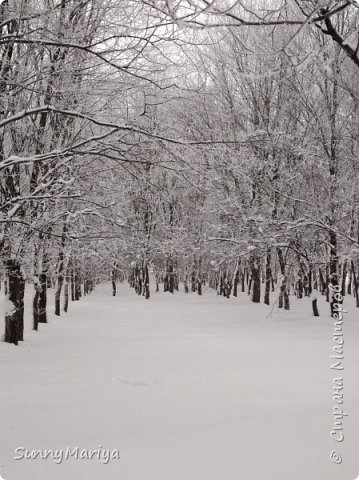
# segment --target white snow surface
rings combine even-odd
[[[154,293],[148,302],[124,285],[118,285],[118,297],[111,297],[111,285],[103,285],[79,302],[71,302],[69,312],[57,318],[50,313],[49,324],[40,325],[40,332],[31,332],[31,285],[27,294],[25,342],[17,347],[0,343],[0,475],[7,480],[270,480],[353,480],[359,473],[359,313],[352,298],[344,300],[349,313],[345,314],[344,329],[345,347],[344,372],[330,370],[333,341],[333,320],[329,317],[327,304],[319,297],[320,318],[312,317],[309,299],[292,300],[292,311],[283,313],[276,308],[252,303],[245,293],[228,300],[208,290],[202,297],[195,295]],[[71,458],[57,465],[52,459],[15,460],[15,449],[98,449],[100,444],[103,449],[119,450],[121,459],[104,464],[99,459],[83,460]],[[342,375],[344,379],[344,410],[349,416],[343,419],[344,442],[336,442],[329,436],[333,425],[333,378]],[[328,455],[336,448],[344,458],[342,464],[334,464]]]

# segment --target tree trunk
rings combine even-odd
[[[64,277],[62,273],[59,273],[57,279],[57,284],[55,292],[55,314],[56,316],[60,316],[60,312],[61,294],[62,288],[64,280]]]
[[[23,322],[24,306],[24,295],[25,283],[19,263],[15,260],[11,260],[6,261],[6,265],[8,280],[8,295],[7,297],[8,303],[5,314],[5,336],[4,338],[5,342],[17,345],[19,341],[23,341],[23,330],[24,326]]]
[[[192,267],[191,278],[191,290],[193,293],[196,292],[197,285],[196,278],[197,263],[195,259]]]
[[[280,288],[280,292],[279,296],[278,305],[279,309],[284,307],[285,311],[290,309],[289,298],[287,283],[287,276],[285,270],[285,262],[282,250],[279,247],[277,250],[279,264],[282,276],[282,280]]]
[[[66,281],[64,288],[64,312],[66,313],[68,312],[69,298],[69,283]]]
[[[38,304],[38,322],[41,323],[47,323],[47,310],[46,312],[47,304],[47,274],[43,272],[39,276],[39,281],[40,287],[41,289],[39,293]]]
[[[308,277],[308,292],[307,296],[310,296],[312,293],[313,288],[312,286],[313,278],[313,274],[312,267],[310,264],[309,268]]]
[[[65,221],[63,226],[61,242],[58,261],[57,278],[57,283],[55,293],[55,315],[60,317],[61,309],[61,293],[64,281],[64,252],[66,237],[67,226]]]
[[[198,295],[202,295],[202,283],[200,277],[197,281],[197,291]]]
[[[117,291],[116,284],[115,280],[112,280],[112,296],[116,296]]]
[[[75,301],[79,301],[82,295],[81,288],[81,282],[79,274],[76,267],[75,266],[74,283],[74,287],[75,291],[74,293],[75,297]]]
[[[256,303],[260,303],[261,286],[260,277],[260,268],[258,256],[254,257],[252,257],[251,262],[251,269],[252,291],[252,302]]]
[[[168,273],[167,271],[168,277],[168,291],[173,294],[174,292],[175,286],[174,275],[173,260],[171,259],[169,259],[168,264]]]
[[[252,294],[251,293],[252,287],[252,275],[249,279],[248,286],[248,295]]]
[[[198,295],[202,295],[202,258],[199,258],[198,263],[197,280],[197,291]]]
[[[149,275],[148,266],[147,261],[144,267],[144,284],[145,298],[148,299],[150,298],[150,290]]]
[[[38,313],[39,308],[40,288],[39,284],[35,285],[35,292],[33,300],[33,330],[38,331],[39,317],[39,311]]]
[[[346,293],[345,282],[346,284],[347,268],[347,263],[348,262],[344,261],[342,271],[342,278],[341,293],[342,297],[344,297]]]
[[[354,293],[356,300],[356,307],[359,307],[359,298],[358,291],[359,285],[357,277],[355,267],[354,262],[352,259],[351,263],[353,279],[353,283]]]
[[[184,274],[184,290],[187,295],[189,292],[188,279],[188,275],[187,266]]]
[[[319,314],[317,306],[317,298],[316,298],[312,300],[312,304],[313,314],[315,316],[319,316]]]
[[[159,292],[159,286],[160,280],[158,275],[157,274],[155,278],[156,284],[156,292]]]
[[[352,293],[352,286],[353,278],[352,269],[350,266],[349,273],[349,279],[348,283],[347,290],[348,295],[351,295]]]
[[[271,252],[270,248],[267,249],[266,260],[265,281],[265,288],[264,303],[268,305],[270,305],[270,297],[271,279],[272,275],[271,268]]]
[[[111,272],[112,293],[112,296],[116,296],[117,290],[116,286],[117,272],[117,262],[115,261],[114,260]]]
[[[238,285],[240,280],[239,279],[239,267],[237,267],[236,270],[234,279],[233,296],[236,297],[238,296]]]
[[[260,273],[259,268],[253,266],[252,271],[252,280],[253,284],[252,295],[252,302],[257,303],[261,302],[260,301],[260,289],[261,291],[260,282]]]
[[[298,299],[302,299],[303,297],[303,282],[301,277],[299,276],[298,280],[297,281],[297,297]]]
[[[75,276],[73,264],[71,261],[71,274],[70,278],[71,288],[71,301],[75,301]]]

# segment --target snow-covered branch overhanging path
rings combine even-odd
[[[31,331],[31,324],[25,326],[26,341],[17,346],[0,343],[0,407],[2,414],[0,444],[0,475],[7,480],[121,479],[132,480],[281,480],[354,479],[358,470],[359,428],[358,348],[359,328],[354,307],[345,319],[345,409],[350,415],[344,419],[345,441],[341,445],[342,465],[336,465],[327,458],[335,443],[329,434],[333,427],[330,359],[333,323],[323,302],[318,305],[326,314],[316,318],[312,316],[310,302],[293,299],[291,312],[286,312],[264,305],[253,305],[246,294],[227,300],[209,289],[202,297],[195,295],[156,293],[147,303],[124,284],[119,285],[117,297],[112,297],[110,285],[106,283],[80,302],[74,302],[67,316],[56,318],[51,315],[48,324],[41,325],[41,332]],[[106,450],[118,450],[121,458],[108,461],[70,458],[58,463],[52,459],[14,460],[16,448],[20,457],[27,450],[100,449],[103,455]],[[30,318],[31,296],[27,296],[25,318]]]

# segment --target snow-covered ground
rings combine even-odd
[[[25,341],[18,347],[0,343],[0,475],[6,480],[195,480],[354,480],[359,474],[359,313],[351,298],[345,302],[349,312],[345,315],[344,408],[348,415],[343,422],[345,440],[341,443],[335,442],[329,434],[333,426],[332,379],[342,373],[330,370],[333,341],[333,322],[328,315],[328,308],[321,299],[319,305],[321,317],[312,318],[309,300],[292,300],[292,312],[278,312],[276,308],[251,304],[246,295],[228,300],[207,291],[204,296],[177,294],[154,294],[149,302],[137,296],[124,285],[119,286],[119,295],[113,299],[109,285],[97,289],[92,295],[70,305],[70,312],[58,319],[51,315],[49,324],[40,326],[40,333],[32,332],[28,324]],[[104,464],[99,459],[85,460],[68,459],[57,465],[53,460],[14,460],[16,448],[35,449],[98,449],[120,450],[121,459]],[[343,456],[343,464],[335,465],[328,456],[336,448]]]

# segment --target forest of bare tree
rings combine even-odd
[[[0,413],[0,480],[79,480],[353,480],[358,473],[359,427],[359,320],[359,0],[0,0]]]
[[[25,286],[33,290],[33,329],[47,321],[47,308],[56,309],[56,316],[66,312],[71,301],[89,293],[97,283],[112,280],[114,296],[117,283],[125,280],[147,299],[159,289],[202,293],[205,284],[227,297],[246,291],[254,302],[277,303],[279,308],[290,309],[290,294],[313,299],[314,314],[318,314],[312,292],[317,291],[330,301],[329,283],[340,286],[342,295],[353,295],[359,307],[359,183],[358,150],[359,127],[358,50],[359,5],[354,1],[227,1],[49,0],[3,0],[0,4],[0,62],[1,276],[7,299],[4,329],[6,343],[23,340],[23,302]],[[47,288],[55,288],[55,305],[47,305]]]

